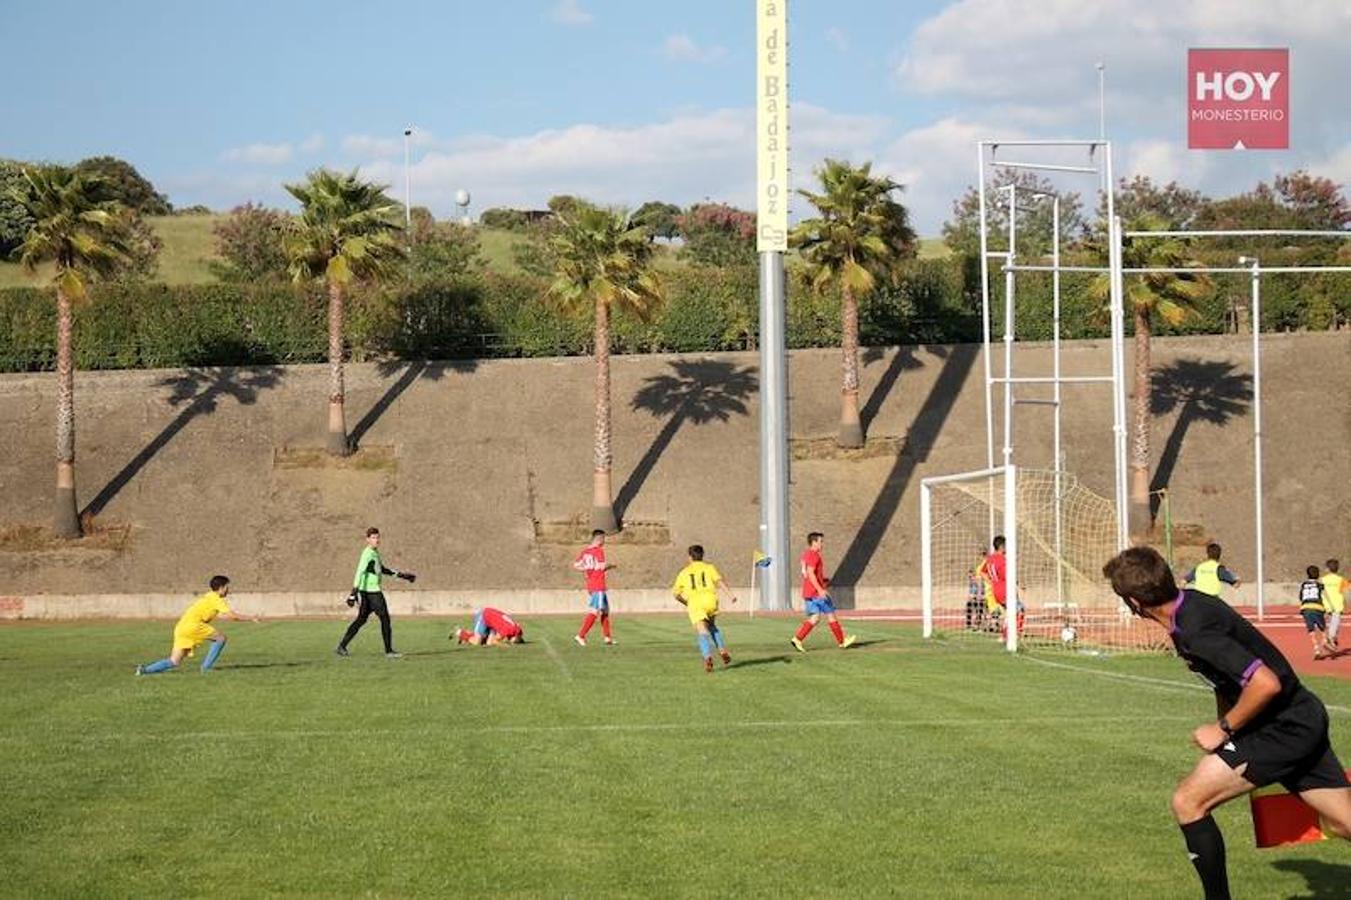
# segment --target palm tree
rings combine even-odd
[[[1124,302],[1134,317],[1134,358],[1131,451],[1129,465],[1128,521],[1132,533],[1141,534],[1151,526],[1150,503],[1150,447],[1152,380],[1151,340],[1156,316],[1171,326],[1180,325],[1195,313],[1197,303],[1211,292],[1213,284],[1204,273],[1156,272],[1135,275],[1126,282]],[[1122,250],[1123,268],[1175,268],[1201,264],[1188,257],[1186,244],[1178,238],[1125,238]],[[1157,215],[1145,214],[1132,221],[1128,231],[1166,230],[1169,224]],[[1094,295],[1101,301],[1107,298],[1110,286],[1104,276],[1093,284]]]
[[[592,527],[612,532],[618,528],[612,496],[610,353],[610,314],[615,306],[646,318],[663,299],[662,288],[650,266],[654,250],[643,227],[636,227],[625,213],[581,203],[561,217],[561,232],[551,241],[556,258],[555,277],[549,292],[569,312],[594,311],[595,405]]]
[[[90,278],[111,274],[129,262],[131,237],[128,217],[120,204],[101,199],[103,186],[97,178],[78,175],[62,166],[24,170],[22,185],[10,194],[33,221],[17,251],[21,265],[31,275],[41,263],[53,263],[57,310],[57,452],[54,530],[60,537],[75,538],[82,534],[74,478],[75,440],[74,426],[72,333],[73,317],[72,304],[88,298],[87,282]]]
[[[889,178],[871,176],[871,162],[856,167],[847,162],[829,159],[817,171],[823,192],[798,191],[820,212],[820,217],[801,221],[793,230],[789,239],[801,252],[811,287],[821,294],[834,287],[841,291],[843,377],[841,418],[837,443],[842,447],[861,447],[865,441],[859,411],[859,334],[858,297],[872,292],[878,279],[892,277],[902,259],[913,255],[916,236],[909,224],[907,210],[891,196],[903,186]]]
[[[355,171],[345,174],[321,169],[311,172],[304,183],[284,185],[286,189],[302,206],[301,216],[284,237],[288,268],[297,283],[323,279],[328,291],[328,353],[330,376],[327,450],[333,455],[344,456],[351,452],[345,424],[343,356],[344,292],[354,279],[373,279],[388,273],[405,254],[398,220],[403,207],[385,195],[386,186],[360,180]]]

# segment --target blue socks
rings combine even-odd
[[[703,632],[697,632],[698,642],[702,656],[706,658],[712,657],[712,647],[710,641],[709,635]]]
[[[210,670],[225,647],[226,641],[222,639],[210,641],[210,647],[201,665],[201,671],[206,672]]]
[[[721,650],[726,650],[725,640],[719,627],[714,625],[710,627],[710,632],[717,647]]]
[[[165,658],[146,665],[142,667],[142,674],[154,674],[173,669],[174,665],[170,658]]]

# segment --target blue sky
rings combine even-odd
[[[32,76],[0,98],[0,156],[68,161],[104,152],[130,159],[180,206],[198,202],[223,209],[248,200],[285,204],[281,184],[318,165],[354,167],[403,191],[402,129],[414,123],[413,198],[449,215],[457,188],[470,189],[475,210],[491,205],[541,205],[551,193],[568,192],[631,206],[653,198],[687,203],[707,197],[748,205],[753,192],[753,0],[523,0],[368,3],[311,0],[210,2],[49,0],[7,4],[8,66]],[[885,0],[789,0],[794,183],[806,187],[811,167],[827,154],[870,160],[903,182],[920,230],[935,234],[957,193],[974,180],[974,140],[997,137],[1093,137],[1097,128],[1095,61],[1107,62],[1109,134],[1116,142],[1117,171],[1173,178],[1214,193],[1236,192],[1277,171],[1304,166],[1343,182],[1351,176],[1351,106],[1340,92],[1351,79],[1351,58],[1338,43],[1351,29],[1351,4],[1329,0],[1142,2],[1138,0],[966,0],[956,3]],[[1188,46],[1290,46],[1292,55],[1292,146],[1289,152],[1187,152],[1182,71]]]

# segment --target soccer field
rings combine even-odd
[[[1187,740],[1192,727],[1213,715],[1213,701],[1173,658],[1099,659],[1060,653],[1007,655],[991,647],[924,643],[910,627],[861,619],[849,623],[861,646],[841,653],[819,632],[804,656],[788,647],[789,620],[723,616],[734,665],[705,675],[684,617],[616,617],[617,647],[572,645],[576,618],[529,618],[523,647],[465,648],[447,643],[448,620],[395,620],[395,638],[406,659],[385,660],[373,624],[356,640],[349,660],[332,656],[341,622],[226,623],[230,644],[216,670],[203,677],[192,660],[179,672],[136,679],[131,668],[168,651],[170,623],[9,625],[0,630],[0,866],[9,896],[286,895],[783,896],[1193,897],[1200,890],[1167,807],[1172,785],[1197,757]],[[1231,881],[1238,897],[1340,896],[1349,883],[1345,847],[1334,843],[1255,851],[1246,800],[1218,812],[1228,843]],[[1333,740],[1351,757],[1351,683],[1310,679],[1332,710]]]

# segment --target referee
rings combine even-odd
[[[354,585],[346,600],[348,606],[359,606],[357,616],[349,625],[335,651],[338,656],[345,657],[349,655],[347,647],[364,625],[373,612],[379,620],[386,658],[400,659],[402,655],[395,651],[392,644],[392,627],[386,601],[381,589],[381,579],[383,575],[392,575],[411,583],[416,580],[416,575],[388,568],[384,565],[379,552],[380,532],[375,526],[366,530],[366,545],[360,556],[354,578]]]
[[[1272,783],[1279,783],[1319,813],[1326,832],[1351,840],[1351,784],[1330,745],[1328,713],[1319,698],[1302,685],[1284,656],[1250,623],[1221,600],[1197,590],[1180,591],[1166,562],[1152,547],[1134,547],[1112,558],[1103,569],[1115,592],[1136,615],[1153,620],[1168,631],[1180,658],[1214,688],[1220,719],[1197,726],[1191,740],[1206,754],[1176,787],[1171,807],[1183,834],[1189,856],[1201,880],[1207,900],[1226,900],[1230,897],[1223,837],[1210,812],[1221,804]]]

